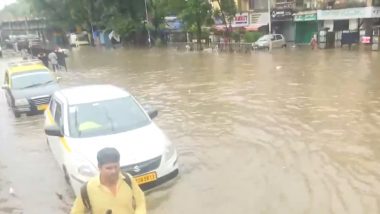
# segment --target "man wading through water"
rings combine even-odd
[[[145,196],[135,180],[129,175],[122,175],[120,169],[120,153],[114,148],[104,148],[98,152],[97,157],[100,175],[92,178],[81,188],[81,194],[76,198],[70,214],[83,214],[87,213],[96,214],[146,214]]]

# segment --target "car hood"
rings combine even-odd
[[[257,41],[256,44],[268,44],[269,43],[268,40],[260,40],[262,41]]]
[[[68,143],[76,155],[78,155],[90,162],[95,166],[97,166],[97,152],[106,147],[115,147],[120,153],[120,165],[123,166],[141,162],[157,157],[163,154],[166,147],[170,142],[162,131],[152,122],[149,125],[133,130],[121,133],[103,136],[84,138],[70,138]]]
[[[29,99],[33,97],[36,97],[46,95],[52,95],[55,91],[59,89],[59,85],[56,83],[51,83],[51,84],[40,86],[30,88],[20,89],[11,89],[13,95],[15,99],[25,98]]]

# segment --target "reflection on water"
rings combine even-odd
[[[314,51],[299,49],[276,50],[271,54],[264,52],[256,52],[249,55],[240,55],[182,52],[171,50],[96,50],[82,47],[73,51],[68,62],[70,72],[62,73],[64,86],[100,83],[114,84],[127,89],[143,103],[151,104],[159,109],[159,117],[154,121],[167,133],[179,151],[181,172],[178,179],[148,194],[148,205],[151,213],[349,213],[380,213],[380,89],[379,54],[375,52],[338,50]],[[21,120],[10,126],[23,126]],[[31,138],[44,136],[30,134]],[[34,127],[37,131],[42,127]]]

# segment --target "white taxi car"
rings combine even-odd
[[[121,170],[130,173],[136,180],[143,190],[149,189],[177,176],[178,172],[177,153],[172,144],[166,136],[151,119],[157,116],[158,111],[147,107],[143,108],[130,93],[120,88],[110,85],[89,85],[59,90],[53,94],[48,108],[45,112],[45,130],[48,144],[59,165],[63,171],[66,180],[72,187],[76,195],[79,195],[81,185],[98,172],[96,155],[98,151],[105,147],[115,147],[120,153],[121,157],[120,162]]]

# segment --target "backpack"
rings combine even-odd
[[[81,187],[80,192],[83,204],[88,211],[90,211],[91,214],[92,212],[92,208],[89,197],[87,189],[87,186],[88,182],[87,182]],[[133,191],[131,178],[130,177],[128,174],[124,174],[123,172],[124,179],[123,180],[125,181],[132,191]],[[134,201],[134,197],[132,196],[133,197],[133,201]]]

